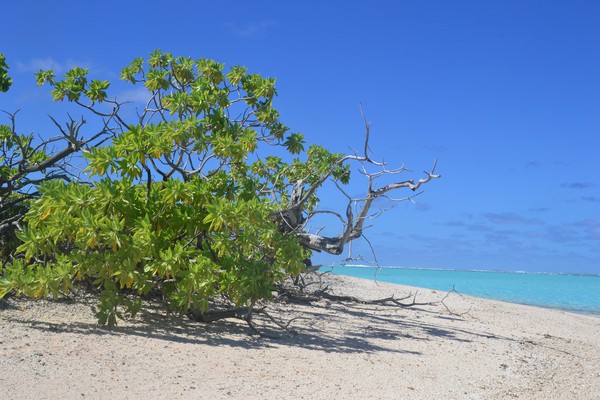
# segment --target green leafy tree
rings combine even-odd
[[[9,67],[6,63],[4,54],[0,54],[0,91],[3,92],[7,92],[10,87],[12,84],[12,80],[13,79],[8,76],[8,71]]]
[[[42,139],[32,134],[19,134],[16,125],[17,112],[2,111],[7,117],[6,123],[0,125],[0,266],[11,258],[18,243],[16,233],[21,227],[24,216],[28,209],[29,202],[40,196],[36,186],[42,182],[58,180],[67,181],[78,176],[70,163],[71,157],[82,149],[98,144],[111,133],[106,123],[98,132],[86,137],[81,130],[86,121],[71,120],[62,127],[56,120],[51,119],[60,132],[58,136]],[[5,62],[5,56],[0,54],[0,90],[7,91],[13,82],[7,75],[8,66]],[[46,72],[45,76],[51,76],[52,72]],[[111,119],[108,114],[107,124]]]
[[[305,146],[303,136],[284,125],[272,103],[276,94],[275,79],[248,73],[245,67],[235,66],[229,69],[212,60],[177,57],[157,50],[147,59],[136,59],[121,71],[121,79],[147,89],[148,101],[131,123],[119,113],[122,105],[114,99],[112,114],[98,112],[97,104],[108,101],[109,82],[87,80],[88,70],[74,67],[59,81],[50,70],[37,73],[38,84],[49,84],[55,101],[71,101],[116,124],[110,144],[83,149],[93,184],[55,180],[39,183],[40,197],[32,202],[19,238],[23,241],[18,250],[22,256],[5,267],[0,294],[14,291],[36,297],[68,293],[74,280],[88,279],[101,289],[98,317],[100,323],[115,324],[119,317],[137,312],[146,296],[160,292],[169,308],[185,314],[191,310],[200,314],[209,312],[211,302],[217,298],[250,313],[257,301],[270,298],[276,283],[301,272],[312,250],[340,254],[346,243],[360,237],[373,200],[403,186],[414,190],[436,176],[433,170],[416,183],[411,180],[375,188],[373,182],[388,170],[368,157],[368,125],[364,156],[335,154],[318,145]],[[343,232],[337,237],[324,237],[306,230],[307,222],[319,213],[317,191],[329,180],[339,187],[349,181],[351,161],[383,167],[380,172],[369,174],[369,190],[363,199],[350,199],[345,216],[337,214],[343,221]]]

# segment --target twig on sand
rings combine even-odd
[[[471,308],[464,312],[454,312],[445,302],[452,293],[462,296],[454,287],[440,300],[423,302],[417,301],[418,291],[398,298],[394,295],[388,297],[370,300],[348,295],[337,295],[332,293],[329,285],[323,283],[322,278],[318,273],[313,274],[312,279],[308,280],[304,278],[296,279],[291,283],[279,285],[273,300],[277,302],[307,304],[307,305],[324,300],[340,303],[353,303],[365,305],[375,305],[406,308],[417,306],[435,306],[442,305],[448,313],[454,316],[463,317],[470,314]],[[259,315],[263,316],[282,330],[293,336],[299,333],[289,327],[294,321],[303,317],[301,315],[284,322],[278,320],[266,311],[266,307],[257,307],[253,304],[248,307],[238,307],[197,312],[191,311],[187,315],[192,319],[199,322],[208,323],[227,318],[233,318],[245,321],[253,335],[263,337],[279,339],[287,335],[274,335],[266,333],[257,327],[253,316]],[[317,290],[306,291],[306,287],[317,284]]]
[[[448,298],[451,293],[454,293],[462,297],[462,295],[457,291],[456,290],[454,284],[453,287],[451,291],[447,292],[445,296],[443,297],[439,303],[439,304],[443,305],[446,309],[451,315],[456,316],[462,317],[466,315],[472,316],[470,313],[472,306],[466,311],[461,313],[458,313],[453,311],[445,304],[445,300]]]

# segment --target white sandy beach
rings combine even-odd
[[[33,302],[11,299],[0,304],[0,399],[222,399],[333,399],[600,399],[600,318],[450,294],[445,303],[454,313],[471,312],[461,317],[450,314],[443,305],[401,308],[322,301],[312,305],[273,304],[268,308],[273,316],[286,320],[297,318],[289,325],[299,333],[292,337],[273,339],[250,337],[248,327],[238,320],[225,320],[206,325],[149,311],[112,329],[97,326],[90,302]],[[415,293],[415,288],[335,276],[330,278],[335,293],[374,298]],[[441,300],[445,294],[419,288],[417,301]],[[275,332],[273,325],[264,325],[264,332]]]

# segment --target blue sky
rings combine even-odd
[[[74,64],[90,68],[90,76],[117,81],[120,69],[136,57],[145,56],[157,47],[184,56],[213,58],[228,65],[245,64],[250,71],[277,78],[279,95],[276,103],[287,126],[304,133],[307,142],[318,142],[338,152],[362,146],[364,129],[358,103],[362,103],[371,125],[373,155],[393,166],[405,165],[417,172],[401,178],[420,177],[419,172],[430,167],[436,157],[442,178],[429,184],[416,203],[399,203],[366,231],[381,265],[428,268],[460,268],[600,273],[600,3],[596,1],[397,1],[364,2],[202,1],[141,2],[25,1],[4,3],[0,52],[5,54],[14,83],[10,91],[0,96],[0,110],[21,110],[18,121],[21,131],[56,134],[46,114],[67,118],[58,105],[52,104],[48,89],[35,87],[33,72],[50,67],[61,73]],[[324,206],[344,208],[332,190],[322,195]],[[365,242],[354,245],[353,254],[372,258]],[[366,183],[356,174],[350,193],[359,195]],[[116,94],[134,99],[138,93],[117,84]],[[340,263],[343,257],[316,256],[317,262]]]

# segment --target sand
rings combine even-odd
[[[205,324],[166,315],[152,308],[112,329],[98,326],[95,322],[92,299],[84,298],[74,302],[8,300],[0,303],[0,398],[5,399],[267,399],[545,399],[600,399],[600,318],[596,317],[462,296],[451,293],[442,304],[407,308],[321,301],[313,305],[273,304],[267,308],[273,317],[288,321],[297,334],[287,335],[266,320],[257,320],[264,333],[284,335],[277,339],[252,336],[244,323],[234,319]],[[440,301],[446,293],[344,277],[329,277],[334,293],[373,298],[418,292],[417,301]]]

